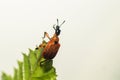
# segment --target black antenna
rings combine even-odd
[[[57,26],[59,26],[59,20],[57,18]]]
[[[65,23],[65,19],[61,24],[60,26],[61,26]]]
[[[53,25],[54,31],[55,29],[55,34],[58,36],[60,33],[61,32],[60,27],[61,26],[65,23],[65,19],[59,26],[59,20],[57,18],[57,25]]]
[[[54,23],[53,27],[55,31],[56,30],[55,25]]]

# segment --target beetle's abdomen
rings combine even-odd
[[[46,45],[46,46],[43,51],[42,56],[46,59],[53,59],[56,55],[59,49],[60,45],[59,43],[55,44],[50,44]]]

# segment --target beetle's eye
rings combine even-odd
[[[57,42],[59,41],[54,41],[55,44],[59,43]]]

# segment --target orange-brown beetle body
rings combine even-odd
[[[46,31],[45,33],[44,31],[44,39],[46,35],[48,37],[50,41],[49,40],[45,47],[42,53],[42,57],[46,59],[46,60],[53,59],[56,55],[60,47],[59,41],[59,37],[58,37],[60,33],[61,32],[60,27],[65,21],[63,21],[63,22],[59,27],[58,18],[57,20],[57,24],[55,28],[53,25],[53,27],[55,31],[55,33],[51,39]]]
[[[42,55],[44,58],[48,60],[49,59],[53,59],[56,55],[59,49],[60,45],[58,41],[59,41],[58,35],[57,37],[55,34],[47,44],[43,51]]]

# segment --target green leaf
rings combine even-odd
[[[29,80],[30,78],[31,71],[30,70],[30,64],[28,56],[25,54],[23,54],[24,60],[23,66],[24,64],[23,68],[24,66],[23,70],[24,68],[24,80]]]
[[[32,73],[31,77],[32,75],[32,79],[30,80],[56,80],[56,75],[57,77],[55,70],[55,68],[51,65],[53,64],[53,60],[46,60],[43,58],[41,58],[39,62],[38,60],[38,64],[37,67],[34,72],[35,73]],[[41,61],[42,63],[40,66]],[[38,51],[38,53],[39,53],[39,52]],[[39,59],[39,58],[38,57],[38,59]]]
[[[18,61],[19,70],[18,71],[18,80],[23,80],[23,62]]]
[[[2,80],[12,80],[12,77],[11,76],[6,74],[7,73],[2,72]]]
[[[36,52],[30,49],[29,50],[29,58],[31,69],[32,72],[34,69],[35,64],[37,60],[37,58],[35,53]]]
[[[13,80],[18,80],[18,71],[15,67],[14,69],[14,73]]]
[[[44,40],[43,42],[39,48],[34,50],[29,49],[29,53],[27,56],[24,52],[23,55],[23,61],[18,61],[18,69],[16,68],[14,68],[14,74],[13,79],[11,76],[4,73],[2,73],[2,80],[56,80],[57,75],[56,74],[55,68],[53,66],[53,60],[47,60],[42,57],[42,53],[44,49],[43,45],[44,46],[47,44]]]

